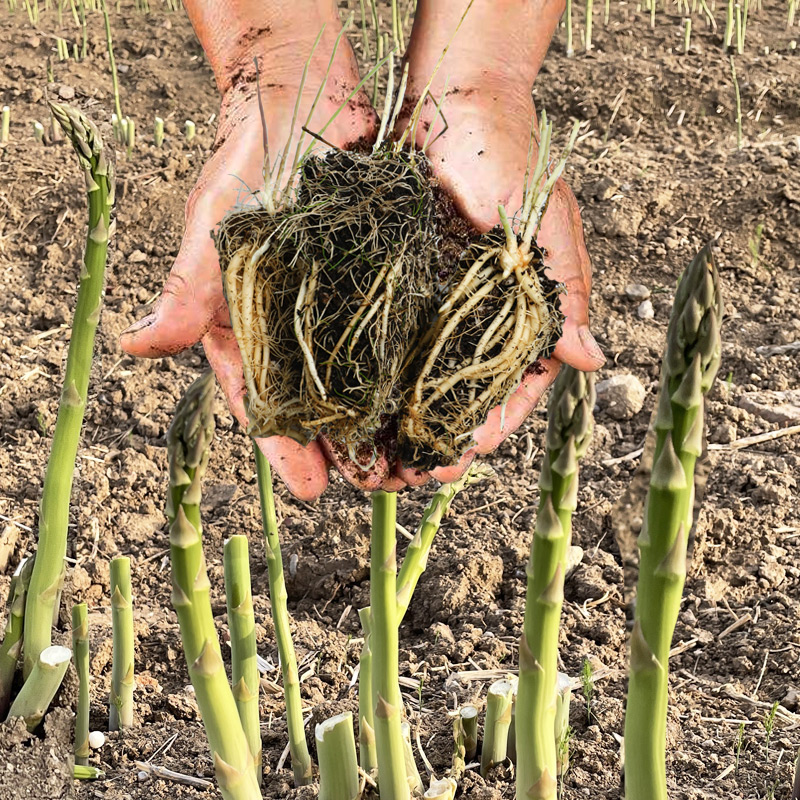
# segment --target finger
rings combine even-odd
[[[364,470],[351,460],[347,446],[339,442],[333,441],[325,435],[319,435],[318,440],[325,455],[335,468],[349,483],[357,488],[370,492],[380,489],[390,476],[389,464],[384,454],[379,454],[375,462],[368,470]]]
[[[442,483],[450,483],[460,478],[467,470],[473,461],[476,453],[475,448],[471,448],[465,452],[457,463],[452,466],[434,468],[429,474]]]
[[[179,254],[166,282],[154,311],[124,331],[121,338],[121,346],[130,355],[141,357],[161,357],[178,353],[200,340],[218,317],[227,316],[222,287],[221,278],[216,251],[209,234],[210,226],[202,215],[188,223]]]
[[[474,436],[477,446],[475,451],[479,454],[485,454],[494,450],[514,431],[518,428],[536,406],[544,392],[558,374],[560,363],[554,359],[536,361],[536,370],[528,371],[519,387],[511,396],[505,405],[505,409],[501,406],[497,406],[489,412],[486,423],[476,430]]]
[[[284,482],[291,493],[300,500],[313,501],[323,493],[328,484],[328,464],[319,445],[315,441],[305,447],[288,437],[276,436],[255,440],[273,468]],[[233,332],[229,327],[215,326],[203,339],[204,350],[222,388],[232,413],[245,430],[248,424],[244,403],[245,389],[240,353]]]
[[[404,467],[398,458],[395,468],[395,475],[407,485],[413,487],[421,486],[427,482],[431,476],[429,472],[411,467]]]
[[[256,442],[272,467],[282,479],[291,493],[300,500],[310,502],[318,499],[328,486],[328,463],[319,445],[313,441],[305,446],[287,437],[279,436],[273,436],[266,438],[256,438]]]
[[[556,346],[554,353],[555,358],[581,371],[592,372],[602,367],[606,360],[604,355],[589,329],[588,325],[574,325],[569,320],[565,323],[563,333]]]

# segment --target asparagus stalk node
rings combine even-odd
[[[686,574],[687,541],[693,518],[695,464],[703,449],[704,395],[709,391],[719,367],[721,349],[720,330],[722,303],[718,276],[708,245],[693,260],[678,284],[667,335],[654,428],[655,442],[654,459],[645,511],[645,521],[638,538],[640,557],[635,620],[630,643],[630,672],[625,724],[626,780],[626,800],[667,800],[665,757],[669,653]]]
[[[133,696],[135,687],[134,668],[134,640],[130,560],[127,556],[112,559],[110,573],[113,647],[111,688],[109,699],[109,729],[113,731],[132,727],[134,720],[134,709]]]
[[[286,589],[275,508],[270,466],[257,444],[253,442],[264,532],[269,581],[269,589],[273,620],[283,679],[291,759],[295,785],[300,786],[308,785],[312,779],[312,766],[305,737],[297,662],[290,628]]]
[[[330,718],[316,725],[315,731],[320,777],[319,800],[356,800],[360,793],[358,766],[356,752],[352,713],[346,712]]]
[[[555,735],[557,705],[558,641],[566,562],[571,536],[572,515],[577,506],[578,486],[578,463],[589,447],[593,427],[594,377],[564,365],[554,384],[548,405],[548,426],[545,452],[539,480],[540,499],[528,567],[525,611],[519,661],[519,682],[515,731],[517,754],[517,797],[535,800],[555,800],[557,793],[557,743]]]
[[[511,716],[514,687],[512,681],[503,679],[494,682],[489,688],[487,695],[487,699],[483,741],[481,751],[481,774],[484,778],[492,768],[506,759],[507,754],[508,732],[511,721]]]
[[[10,708],[8,718],[22,717],[29,731],[34,731],[46,713],[62,682],[72,656],[71,649],[57,645],[53,645],[46,648],[41,652],[37,661]]]
[[[209,372],[193,383],[179,403],[167,437],[170,484],[166,513],[171,526],[169,534],[173,581],[172,602],[177,614],[189,673],[212,752],[218,784],[224,800],[260,800],[260,793],[249,747],[223,664],[210,601],[210,586],[203,553],[200,508],[202,481],[208,462],[210,445],[214,434],[213,400],[214,396],[213,373]]]
[[[252,601],[248,543],[247,537],[243,535],[229,537],[224,546],[224,569],[231,651],[232,676],[231,681],[241,723],[249,744],[258,783],[262,782],[262,751],[259,710],[259,692],[260,686],[257,659],[254,611]]]
[[[109,236],[111,228],[110,213],[114,198],[114,167],[105,157],[102,140],[95,126],[80,112],[67,106],[51,104],[52,113],[72,143],[84,173],[89,207],[88,233],[60,403],[45,478],[40,510],[38,548],[26,601],[23,674],[27,677],[38,661],[39,655],[51,642],[51,630],[56,598],[66,553],[70,498],[77,452],[86,403],[96,329],[99,321]]]
[[[90,699],[89,642],[88,635],[88,621],[87,606],[84,602],[72,606],[72,635],[73,655],[79,682],[76,716],[75,721],[75,744],[74,748],[75,764],[80,765],[86,765],[90,754],[89,733]]]
[[[402,702],[399,687],[398,660],[399,660],[396,544],[396,494],[376,490],[372,495],[371,565],[370,584],[371,617],[372,629],[370,638],[373,668],[372,686],[378,771],[382,800],[408,800],[410,796],[406,773],[404,745],[401,727]]]

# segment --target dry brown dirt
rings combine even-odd
[[[790,48],[783,3],[751,4],[745,54],[736,58],[743,112],[744,148],[736,147],[735,102],[728,58],[721,51],[725,9],[716,5],[716,33],[695,13],[692,52],[682,55],[682,15],[672,4],[650,31],[647,12],[615,0],[607,28],[596,10],[593,52],[582,52],[583,13],[576,9],[576,57],[566,59],[561,29],[535,87],[536,99],[563,132],[572,116],[586,123],[566,174],[579,199],[594,267],[593,327],[609,361],[599,378],[632,373],[647,390],[642,410],[625,419],[600,402],[594,444],[584,463],[573,538],[585,554],[566,584],[561,653],[563,670],[577,677],[586,658],[596,674],[590,712],[580,689],[572,702],[572,757],[562,796],[620,799],[620,752],[625,688],[627,595],[623,578],[639,511],[614,508],[634,480],[652,407],[675,280],[702,244],[718,234],[715,255],[726,291],[723,363],[708,409],[709,472],[672,659],[668,778],[674,800],[788,797],[800,721],[798,436],[737,446],[744,438],[798,423],[798,350],[771,356],[758,349],[800,341],[800,53]],[[92,760],[106,771],[106,780],[75,787],[78,798],[113,800],[198,799],[210,794],[169,782],[138,779],[134,760],[147,760],[192,775],[212,777],[212,765],[188,681],[170,596],[165,519],[165,434],[175,402],[205,365],[200,347],[161,361],[134,360],[121,352],[117,338],[154,300],[180,244],[185,199],[213,142],[217,98],[213,77],[183,12],[139,14],[128,5],[112,16],[124,109],[136,120],[140,137],[132,160],[118,153],[118,222],[74,492],[65,608],[79,598],[89,603],[93,677],[92,728],[106,728],[111,646],[108,561],[120,553],[133,557],[137,654],[136,728],[109,738]],[[0,151],[0,597],[15,563],[33,548],[38,500],[55,416],[85,225],[83,182],[67,145],[37,143],[31,133],[32,120],[46,121],[44,91],[92,102],[98,118],[110,117],[112,98],[101,16],[90,13],[89,58],[84,62],[55,60],[56,12],[46,11],[35,30],[21,8],[14,16],[0,11],[0,103],[12,106],[11,142]],[[457,702],[482,702],[487,684],[470,671],[515,669],[523,609],[524,573],[535,509],[545,418],[543,407],[489,459],[498,479],[464,494],[445,523],[401,634],[401,669],[408,712],[436,772],[446,769],[451,754],[446,708]],[[306,706],[356,704],[349,684],[359,653],[357,610],[368,601],[368,498],[336,477],[318,504],[300,503],[277,486],[285,559],[297,564],[288,589]],[[276,664],[254,470],[248,442],[218,397],[217,430],[203,507],[215,613],[224,633],[221,544],[232,532],[250,535],[260,653]],[[291,771],[276,768],[286,742],[281,692],[262,694],[266,798],[310,796],[290,790]],[[471,771],[463,796],[480,800],[514,797],[510,773],[502,771],[485,782]],[[433,489],[425,486],[399,496],[399,522],[413,529]],[[650,288],[654,317],[642,320],[623,289],[633,282]],[[156,112],[167,120],[167,142],[161,151],[152,147],[151,124]],[[0,766],[0,798],[18,797],[19,783]],[[185,118],[196,120],[199,135],[190,146],[180,135]],[[768,748],[764,722],[774,701],[780,703]],[[53,56],[54,86],[46,84],[47,55]],[[68,618],[63,612],[57,638],[68,638]],[[76,35],[67,9],[64,28],[71,43]]]

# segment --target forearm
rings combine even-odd
[[[237,80],[253,80],[255,76],[253,59],[258,57],[267,80],[271,83],[291,83],[299,79],[298,66],[306,60],[317,35],[325,24],[326,30],[322,43],[332,42],[339,30],[339,16],[335,0],[185,0],[185,5],[190,21],[212,67],[220,93],[225,94]],[[326,59],[330,56],[330,47],[324,48],[321,43],[320,48]]]
[[[446,74],[450,76],[449,85],[467,89],[472,85],[483,87],[495,81],[508,85],[510,75],[517,79],[520,87],[528,93],[540,68],[565,7],[565,0],[474,0],[457,34],[453,35],[468,3],[449,0],[419,0],[407,57],[416,76],[430,75],[448,41],[452,41],[436,82],[442,84]]]

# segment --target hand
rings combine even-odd
[[[454,198],[459,209],[479,230],[487,231],[499,222],[498,204],[503,204],[510,216],[521,207],[533,104],[529,97],[486,87],[488,91],[478,90],[449,93],[443,107],[448,126],[444,133],[429,146],[427,153],[442,184]],[[588,328],[588,300],[591,284],[591,267],[583,236],[577,201],[564,180],[557,183],[542,224],[537,243],[546,250],[545,263],[552,278],[565,284],[568,291],[560,297],[560,307],[566,318],[553,358],[539,362],[542,369],[528,374],[506,405],[504,423],[501,428],[501,408],[497,407],[489,413],[486,423],[475,431],[477,446],[468,451],[457,466],[433,470],[433,476],[448,482],[461,475],[475,455],[491,452],[511,433],[517,429],[537,404],[544,391],[555,378],[562,362],[585,371],[597,370],[605,360]],[[443,127],[440,123],[433,136]]]
[[[226,395],[231,411],[243,426],[248,425],[243,402],[245,391],[242,363],[224,298],[218,257],[209,233],[244,195],[263,186],[262,124],[253,82],[231,85],[224,95],[215,152],[205,165],[187,203],[185,230],[181,247],[154,311],[123,333],[121,344],[126,353],[143,357],[161,357],[179,352],[200,341]],[[296,497],[307,500],[315,499],[325,490],[328,480],[328,463],[317,441],[303,447],[289,438],[277,436],[258,440],[259,447]],[[276,77],[261,60],[261,83],[273,87],[261,89],[272,159],[288,138],[297,90],[287,82],[275,87]],[[356,64],[350,48],[343,42],[323,96],[311,124],[320,129],[358,81]],[[349,104],[324,135],[334,145],[344,147],[364,136],[373,136],[375,117],[368,103]],[[322,40],[317,52],[320,57],[311,64],[298,119],[304,122],[327,65],[333,43]],[[297,82],[311,46],[295,45],[296,69],[290,69],[283,52],[280,78],[292,75]],[[337,26],[329,26],[334,37],[338,31]],[[300,133],[298,121],[294,136]]]

